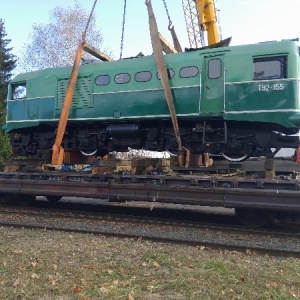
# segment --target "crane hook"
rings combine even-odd
[[[145,3],[147,6],[149,4],[151,0],[146,0]]]
[[[168,26],[168,30],[172,31],[171,30],[174,28],[174,24],[173,26],[172,21],[170,21]]]

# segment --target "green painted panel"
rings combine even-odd
[[[125,92],[121,93],[114,93],[96,94],[94,97],[94,110],[89,112],[89,116],[95,118],[99,117],[104,118],[114,118],[114,116],[122,118],[131,118],[135,117],[144,119],[145,118],[159,118],[162,116],[168,116],[170,115],[168,106],[164,96],[163,90],[154,90],[150,91],[139,91],[128,93]],[[199,106],[199,87],[194,87],[192,88],[172,89],[172,92],[175,104],[176,113],[179,115],[198,114]]]
[[[169,117],[169,111],[167,103],[164,96],[163,90],[153,90],[151,91],[145,91],[110,93],[96,94],[93,96],[94,106],[91,108],[87,107],[83,107],[79,109],[72,107],[69,115],[70,123],[74,120],[93,120],[97,119],[102,120],[116,120],[120,118],[124,118],[134,120],[165,118]],[[55,110],[54,108],[57,102],[54,98],[38,98],[34,99],[12,101],[8,101],[7,130],[9,131],[15,128],[19,128],[29,126],[33,122],[37,122],[37,124],[44,122],[50,123],[52,119],[56,124],[59,118],[61,110]],[[188,88],[183,88],[171,89],[175,102],[176,111],[179,116],[184,115],[198,115],[199,105],[199,87],[192,87]]]
[[[54,103],[55,102],[54,98],[36,98],[38,99],[24,100],[12,101],[8,101],[7,106],[8,104],[7,117],[7,126],[6,130],[8,132],[16,128],[23,128],[28,127],[35,126],[39,125],[41,121],[48,122],[52,120],[55,116]]]
[[[300,113],[296,113],[289,117],[289,121],[290,121],[294,124],[299,128],[300,128]]]
[[[54,98],[39,98],[35,99],[24,100],[12,101],[8,101],[8,107],[7,120],[10,121],[14,120],[17,121],[30,121],[28,120],[34,121],[43,119],[50,120],[54,118]]]
[[[265,110],[286,109],[295,108],[297,104],[296,92],[297,90],[297,80],[277,80],[275,81],[266,81],[250,82],[231,84],[226,84],[225,93],[225,108],[226,112],[232,111],[255,110]]]
[[[270,123],[279,124],[288,128],[295,128],[297,127],[294,122],[292,122],[290,118],[296,113],[290,112],[263,112],[249,113],[245,112],[239,115],[231,114],[226,114],[225,112],[224,119],[227,120],[237,121],[256,122],[266,122]]]
[[[202,81],[201,106],[200,104],[201,111],[201,115],[206,117],[219,116],[223,114],[224,108],[224,62],[223,55],[213,56],[209,56],[204,58],[203,63]]]
[[[241,83],[226,84],[225,91],[225,119],[229,120],[244,121],[256,121],[276,123],[289,127],[296,127],[288,118],[297,112],[298,108],[298,84],[297,80],[271,80],[269,81],[256,81]]]

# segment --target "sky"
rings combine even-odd
[[[286,2],[281,0],[218,0],[219,18],[223,38],[232,37],[232,45],[246,44],[274,40],[290,39],[300,37],[300,20],[298,6],[299,0],[290,0]],[[56,7],[72,7],[76,0],[8,0],[0,0],[0,16],[4,21],[7,37],[12,42],[8,45],[13,48],[12,53],[18,56],[22,49],[24,44],[29,42],[33,24],[49,23],[50,12]],[[147,9],[144,0],[127,0],[127,11],[126,18],[123,57],[133,56],[141,52],[148,54],[152,53],[150,40]],[[124,0],[98,0],[95,10],[97,28],[101,29],[104,40],[103,46],[113,52],[117,59],[120,54],[121,31],[122,25]],[[170,16],[182,47],[189,47],[183,10],[181,0],[166,0]],[[167,40],[172,41],[168,26],[168,20],[162,0],[152,0],[153,9],[158,23],[159,30]],[[94,0],[77,0],[90,13]]]
[[[300,20],[298,6],[300,0],[218,0],[219,18],[223,38],[232,37],[231,45],[248,44],[273,40],[292,39],[300,37]],[[12,40],[9,46],[14,48],[12,53],[18,56],[22,49],[24,44],[29,42],[33,24],[49,23],[50,12],[56,7],[72,7],[76,0],[0,0],[0,18],[4,20],[7,38]],[[146,55],[152,53],[150,39],[147,10],[144,0],[127,0],[127,12],[123,53],[123,57],[136,56],[140,51]],[[98,0],[95,10],[97,28],[101,29],[104,40],[103,49],[108,48],[117,59],[120,54],[120,47],[124,0]],[[189,47],[188,39],[182,6],[182,0],[166,0],[171,19],[182,47]],[[157,21],[159,30],[167,40],[171,41],[171,36],[168,27],[168,21],[162,0],[151,0]],[[77,0],[90,13],[94,0]]]

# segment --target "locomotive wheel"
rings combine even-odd
[[[61,200],[62,197],[60,196],[46,196],[47,200],[51,203],[56,203],[60,200]]]
[[[96,148],[96,150],[89,152],[85,152],[81,150],[80,149],[81,154],[88,157],[92,156],[96,154],[98,150]]]
[[[253,209],[235,208],[235,213],[239,221],[244,225],[248,227],[261,227],[267,224],[270,220],[271,219],[269,213],[265,211],[257,209]]]
[[[241,162],[246,160],[251,156],[247,154],[241,156],[228,154],[222,153],[220,154],[227,160],[233,162]]]

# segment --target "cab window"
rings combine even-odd
[[[12,86],[12,99],[14,100],[25,99],[26,97],[26,83],[24,82],[20,83],[14,84]]]
[[[256,80],[264,80],[277,79],[286,78],[286,57],[270,57],[268,58],[255,58],[253,62],[253,79]]]
[[[212,79],[216,79],[221,77],[222,73],[222,64],[220,59],[218,58],[214,59],[210,59],[208,62],[208,78]]]

